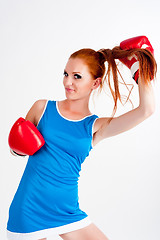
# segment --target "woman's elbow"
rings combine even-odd
[[[145,112],[145,116],[148,117],[149,117],[154,114],[155,110],[155,107],[153,107],[151,108],[146,110]]]

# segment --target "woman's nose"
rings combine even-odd
[[[65,78],[65,80],[64,80],[67,86],[68,85],[72,85],[73,84],[73,80],[71,76],[67,76],[69,77]]]

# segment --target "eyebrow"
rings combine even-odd
[[[82,74],[80,72],[71,72],[74,73],[79,73]],[[68,72],[66,70],[63,71]]]

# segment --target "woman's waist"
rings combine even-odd
[[[68,190],[77,189],[78,187],[79,174],[72,173],[65,171],[60,170],[55,168],[52,168],[52,169],[48,167],[47,166],[43,167],[39,165],[35,166],[35,165],[29,162],[28,162],[23,175],[23,181],[28,182],[30,182],[35,185],[35,186],[40,184],[43,188],[43,186],[46,187],[46,186],[51,187],[56,187],[63,188]]]
[[[63,160],[58,160],[53,158],[48,160],[49,159],[43,159],[29,158],[28,161],[26,168],[26,172],[28,168],[29,175],[32,175],[40,178],[44,180],[47,180],[53,182],[57,182],[72,185],[77,185],[79,179],[80,173],[79,175],[80,170],[74,165],[67,161]]]

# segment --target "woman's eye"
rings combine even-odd
[[[64,72],[64,76],[68,77],[66,76],[68,76],[67,72]]]
[[[74,74],[74,77],[77,79],[81,79],[82,77],[78,74]]]

